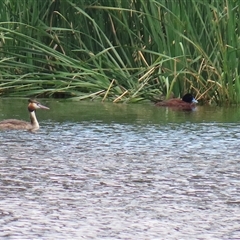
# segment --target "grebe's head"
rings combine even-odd
[[[188,93],[184,95],[182,99],[182,101],[189,103],[198,103],[198,101],[191,95],[193,94]]]
[[[28,102],[29,102],[28,107],[28,111],[31,112],[35,111],[37,109],[45,109],[49,110],[49,108],[41,104],[35,100],[31,99],[29,99]]]

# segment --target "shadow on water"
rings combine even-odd
[[[42,102],[50,107],[50,111],[38,111],[37,114],[41,127],[40,131],[36,134],[18,131],[0,131],[0,231],[0,237],[12,239],[235,239],[240,237],[240,214],[239,210],[240,198],[239,164],[240,160],[239,142],[240,136],[240,109],[234,108],[200,107],[194,112],[173,111],[166,108],[158,108],[150,104],[129,105],[106,103],[49,101]],[[0,101],[1,119],[14,118],[28,120],[25,100],[8,101],[7,99]]]

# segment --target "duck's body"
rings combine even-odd
[[[39,124],[35,113],[36,109],[50,109],[47,107],[42,105],[38,102],[30,99],[29,101],[28,108],[29,113],[31,122],[28,122],[20,120],[14,119],[10,119],[4,120],[0,122],[0,130],[5,130],[9,129],[14,130],[24,130],[35,131],[39,129]]]
[[[186,110],[190,110],[196,107],[196,103],[198,102],[192,95],[188,93],[189,94],[185,94],[182,99],[177,98],[173,98],[165,101],[157,102],[156,105],[157,106],[169,107],[173,108]]]

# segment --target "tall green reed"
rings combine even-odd
[[[97,98],[119,102],[134,102],[149,99],[158,99],[162,94],[169,98],[172,93],[176,96],[180,96],[186,92],[192,92],[204,101],[219,103],[236,103],[240,102],[239,87],[239,29],[238,25],[239,9],[237,1],[233,0],[227,0],[223,2],[203,0],[183,0],[179,1],[157,0],[134,0],[128,1],[120,0],[116,1],[108,0],[64,0],[46,1],[24,0],[20,1],[12,0],[3,0],[0,4],[0,35],[1,43],[0,57],[0,94],[10,96],[29,96],[34,95],[45,96],[70,97],[74,99]]]

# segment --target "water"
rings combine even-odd
[[[52,110],[37,112],[41,127],[40,131],[36,134],[20,131],[10,131],[0,132],[0,239],[236,239],[240,238],[240,179],[240,153],[239,149],[240,133],[240,109],[233,108],[198,107],[197,111],[191,112],[172,111],[164,108],[157,108],[149,104],[139,105],[123,105],[77,102],[52,101],[44,101]],[[0,105],[1,110],[0,118],[13,118],[27,119],[25,100],[17,100],[10,104],[9,100],[1,100]]]

